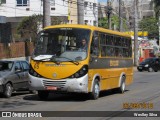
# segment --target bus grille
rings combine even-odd
[[[67,81],[53,81],[43,80],[43,82],[44,86],[48,87],[46,86],[52,86],[60,88],[63,88],[65,86],[66,82]]]

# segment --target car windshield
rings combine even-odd
[[[153,58],[148,58],[144,60],[143,63],[147,63],[152,62],[156,59]]]
[[[13,63],[12,61],[0,61],[0,71],[4,71],[9,70],[10,71],[12,69]]]
[[[87,29],[71,28],[58,28],[56,29],[48,29],[43,31],[39,33],[37,44],[33,55],[32,58],[35,60],[43,60],[48,61],[46,60],[59,61],[79,61],[85,59],[87,56],[88,46],[89,42],[90,34],[91,31]]]

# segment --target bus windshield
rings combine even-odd
[[[88,47],[90,35],[91,31],[87,29],[73,28],[58,28],[54,29],[48,29],[44,30],[39,33],[38,38],[37,44],[33,55],[32,58],[35,60],[46,60],[44,61],[50,60],[53,58],[55,58],[51,60],[57,61],[79,61],[84,60],[87,56]]]

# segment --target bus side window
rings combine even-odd
[[[106,56],[106,46],[102,46],[101,44],[101,56],[104,57]]]
[[[115,55],[115,48],[113,47],[107,46],[106,48],[106,52],[107,56],[114,57]]]
[[[91,55],[96,56],[100,55],[99,54],[99,43],[98,34],[95,36],[94,34],[93,39],[91,45]]]

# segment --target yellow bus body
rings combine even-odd
[[[97,63],[99,62],[100,65],[97,65],[97,69],[96,67],[90,67],[91,57],[90,50],[91,46],[90,44],[89,46],[87,56],[87,58],[81,61],[80,60],[78,65],[76,65],[70,62],[62,62],[59,64],[54,63],[49,61],[36,61],[33,59],[31,59],[30,64],[34,71],[39,74],[45,79],[47,79],[51,81],[56,81],[67,80],[67,78],[75,73],[82,68],[83,65],[88,65],[88,84],[87,93],[92,92],[93,90],[93,86],[95,78],[99,79],[100,91],[121,87],[120,86],[122,77],[125,76],[125,84],[128,85],[132,83],[133,81],[133,60],[131,56],[129,57],[103,57],[101,54],[101,50],[97,58],[93,59],[94,62]],[[55,26],[50,26],[45,28],[44,30],[59,28],[78,28],[91,30],[91,34],[89,42],[91,45],[93,33],[95,31],[106,34],[110,34],[114,36],[118,36],[126,38],[131,38],[129,35],[115,31],[105,29],[92,26],[82,25],[57,25]],[[56,76],[53,75],[55,72]],[[108,67],[104,67],[106,66],[106,63]],[[33,80],[30,81],[33,82]],[[35,87],[31,88],[34,89],[34,88]]]

